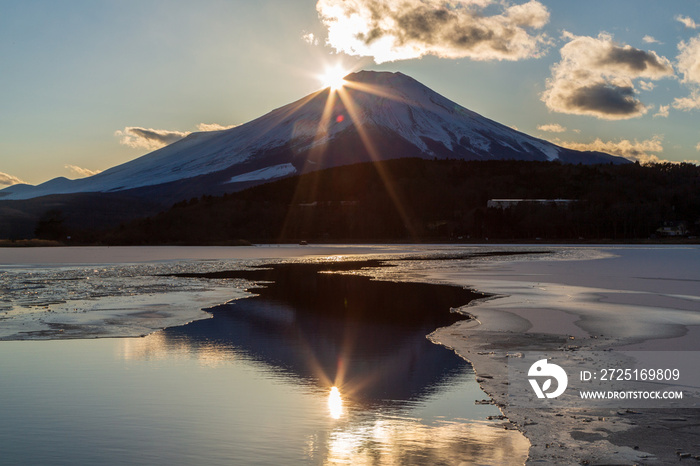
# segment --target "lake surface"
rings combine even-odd
[[[499,421],[486,419],[501,414],[493,405],[477,405],[474,401],[487,398],[476,383],[470,366],[449,350],[428,342],[425,335],[460,318],[448,311],[475,297],[468,291],[457,287],[373,281],[364,276],[339,274],[355,267],[344,265],[288,264],[271,267],[189,274],[181,279],[203,283],[213,279],[219,287],[231,282],[232,296],[240,297],[240,282],[258,283],[254,296],[211,309],[213,318],[167,329],[142,338],[0,342],[0,445],[3,461],[9,464],[460,464],[523,464],[529,443],[516,431],[504,430]],[[177,280],[176,272],[166,280]]]

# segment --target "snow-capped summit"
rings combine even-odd
[[[138,190],[151,192],[157,187],[181,190],[188,195],[232,191],[280,177],[326,167],[371,160],[406,157],[441,158],[445,157],[472,160],[507,159],[532,160],[559,160],[566,163],[626,163],[625,159],[604,154],[572,151],[517,131],[481,116],[447,99],[410,77],[400,73],[361,71],[346,76],[346,85],[337,93],[329,88],[316,92],[247,123],[227,130],[193,133],[181,140],[153,152],[90,177],[74,180],[58,178],[36,186],[14,185],[0,191],[0,200],[27,199],[52,194]]]

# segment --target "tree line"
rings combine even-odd
[[[366,163],[333,168],[284,179],[220,197],[204,196],[180,202],[165,212],[123,224],[117,228],[97,233],[73,232],[74,237],[105,244],[231,244],[243,240],[253,242],[306,241],[441,241],[493,239],[524,240],[539,238],[549,240],[627,240],[653,237],[665,222],[684,222],[690,235],[697,235],[700,217],[700,167],[690,164],[568,165],[554,162],[427,160],[415,158]],[[487,207],[488,199],[568,199],[575,201],[564,205],[521,203],[505,209]]]

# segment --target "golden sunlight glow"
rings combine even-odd
[[[342,88],[346,84],[344,78],[348,73],[348,71],[338,65],[335,66],[326,68],[326,69],[323,75],[319,76],[319,79],[324,87],[330,87],[331,91],[336,91]]]
[[[343,413],[342,400],[338,388],[334,386],[331,389],[328,399],[328,404],[331,417],[335,419],[339,419]]]
[[[378,416],[378,418],[364,418],[335,426],[326,440],[327,449],[323,457],[323,447],[317,447],[319,451],[313,460],[321,464],[405,464],[408,458],[421,458],[425,464],[483,464],[483,458],[489,458],[489,464],[524,464],[530,445],[528,440],[516,430],[504,429],[496,429],[494,423],[483,421],[463,422],[447,420],[425,423],[421,420],[400,416]]]
[[[381,155],[371,138],[370,134],[364,128],[362,110],[354,101],[354,95],[369,94],[382,98],[410,104],[404,97],[395,94],[391,89],[375,84],[364,83],[356,80],[347,80],[343,78],[361,67],[359,63],[352,67],[346,67],[340,64],[326,66],[324,74],[316,76],[323,85],[323,89],[308,96],[288,112],[289,117],[311,102],[316,102],[315,97],[325,92],[325,89],[330,88],[318,125],[311,150],[312,154],[307,160],[307,164],[315,164],[324,157],[327,144],[323,143],[325,138],[329,135],[332,125],[342,123],[349,118],[370,158],[374,161],[381,161]],[[385,170],[381,164],[375,165],[383,182],[398,213],[403,220],[411,238],[416,236],[415,229],[403,206],[390,173]],[[280,233],[281,238],[287,234],[292,211],[290,210],[287,215]],[[295,202],[299,199],[308,197],[309,193],[301,193],[299,184],[294,195]],[[316,193],[318,180],[315,180],[310,188],[312,197]]]

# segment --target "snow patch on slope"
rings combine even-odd
[[[296,168],[290,163],[285,163],[257,170],[233,177],[227,182],[230,183],[244,182],[251,181],[268,180],[289,175],[296,173]]]

